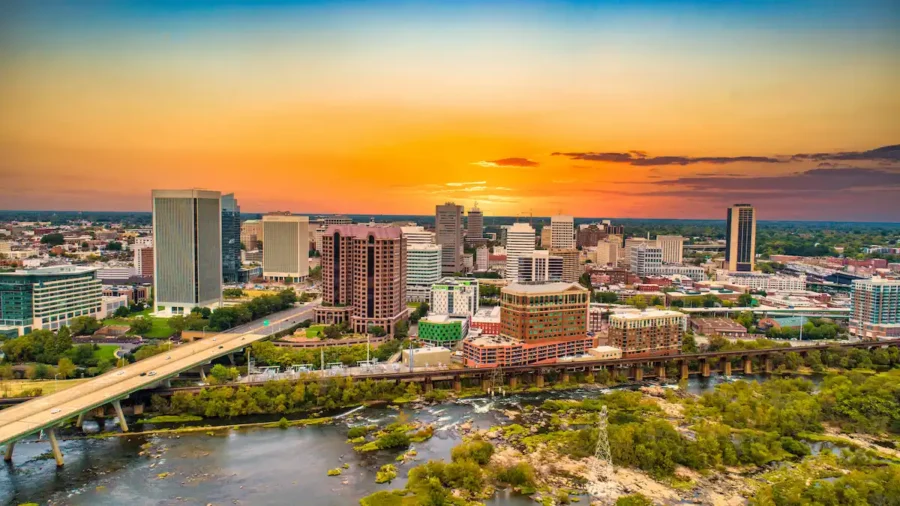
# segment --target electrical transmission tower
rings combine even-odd
[[[492,398],[495,392],[505,396],[504,385],[504,375],[501,367],[497,366],[492,372],[490,388],[490,394]]]
[[[598,416],[597,426],[598,434],[594,457],[589,470],[589,481],[587,489],[591,496],[602,501],[610,501],[617,496],[617,485],[614,481],[612,461],[608,435],[608,416],[607,407],[603,406]]]

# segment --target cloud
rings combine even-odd
[[[482,185],[486,184],[486,181],[475,181],[473,182],[449,182],[445,183],[446,186],[457,187],[463,186]]]
[[[693,157],[672,155],[650,156],[645,151],[611,152],[554,152],[550,156],[564,156],[574,160],[629,164],[635,166],[666,166],[673,165],[682,166],[701,163],[716,164],[743,163],[755,163],[776,164],[803,161],[831,162],[836,161],[857,161],[900,162],[900,145],[891,145],[864,151],[857,151],[826,153],[802,153],[782,157],[754,156],[745,155],[717,157]],[[828,167],[839,167],[839,165],[829,165]]]
[[[654,185],[686,188],[693,192],[759,192],[779,195],[821,191],[836,192],[860,188],[879,189],[900,188],[900,173],[893,171],[876,168],[845,167],[833,169],[820,168],[779,176],[728,177],[724,176],[703,177],[695,176],[678,178],[650,183]]]
[[[472,162],[472,164],[487,168],[506,167],[534,167],[539,166],[539,163],[525,158],[512,157],[514,158],[505,158],[496,160]]]

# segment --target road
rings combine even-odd
[[[169,351],[109,372],[89,381],[54,394],[40,397],[17,406],[0,411],[0,444],[15,441],[35,432],[55,426],[70,418],[113,401],[125,398],[130,394],[174,377],[181,373],[243,348],[256,341],[264,339],[279,331],[304,320],[313,312],[314,302],[269,315],[264,321],[269,321],[269,326],[258,320],[209,338],[174,347]]]

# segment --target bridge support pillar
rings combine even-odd
[[[764,361],[765,373],[770,374],[773,372],[773,360],[771,356],[767,355],[765,356],[764,357]]]
[[[424,385],[424,389],[425,393],[433,391],[433,384],[430,378],[426,378]]]
[[[510,389],[514,389],[517,387],[518,383],[518,377],[516,376],[511,376],[509,379],[509,383]]]
[[[111,403],[115,410],[118,420],[119,425],[123,432],[128,432],[128,428],[121,405],[119,400],[115,400]]]
[[[544,388],[544,386],[545,378],[543,374],[537,374],[536,377],[536,384],[537,388]]]
[[[58,467],[60,467],[64,465],[63,457],[60,449],[58,441],[56,436],[55,427],[51,427],[48,431],[48,436],[51,444],[51,448]]]
[[[743,370],[744,374],[749,375],[753,373],[753,370],[752,361],[750,357],[744,357],[742,358],[743,364]]]
[[[720,371],[724,376],[729,377],[732,375],[732,366],[731,361],[727,358],[723,357],[720,362]]]
[[[461,392],[462,388],[462,384],[460,378],[456,377],[454,377],[453,382],[453,390],[458,393]]]
[[[711,373],[709,361],[706,359],[701,359],[701,373],[703,377],[709,377]]]
[[[4,459],[5,462],[12,462],[13,453],[14,451],[15,443],[14,441],[7,444]]]
[[[227,356],[231,365],[233,366],[237,365],[235,363],[234,355],[233,353],[229,353]]]
[[[171,381],[168,379],[166,379],[161,382],[164,387],[167,388],[171,388]]]
[[[656,364],[656,371],[657,379],[661,380],[665,380],[667,375],[666,371],[666,367],[664,363],[661,362]]]
[[[491,381],[488,379],[482,379],[482,389],[484,392],[488,392],[490,390],[491,386]]]
[[[635,365],[631,367],[634,380],[639,382],[643,380],[643,368],[639,365]]]
[[[687,360],[681,360],[680,363],[680,379],[683,380],[687,380],[689,377],[689,365]]]
[[[569,383],[570,379],[570,374],[567,372],[563,372],[561,375],[561,382],[564,383]]]
[[[75,426],[78,428],[82,428],[83,426],[84,419],[85,413],[80,413],[77,418]]]

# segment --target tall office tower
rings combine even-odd
[[[551,256],[549,250],[538,250],[529,255],[518,258],[518,283],[534,282],[561,281],[563,276],[563,258],[556,256]]]
[[[600,266],[610,265],[615,266],[618,264],[619,258],[619,254],[621,247],[621,240],[615,237],[611,237],[606,240],[598,241],[596,246],[594,263]]]
[[[431,286],[439,281],[441,277],[441,247],[434,244],[407,244],[407,302],[426,302],[431,303]]]
[[[651,246],[646,243],[631,247],[631,271],[641,277],[658,274],[662,263],[663,252],[661,248]]]
[[[241,257],[241,231],[240,208],[233,193],[221,196],[222,222],[222,269],[223,281],[227,283],[234,283],[238,281],[238,273],[242,266]]]
[[[545,249],[550,249],[552,246],[552,230],[551,226],[544,225],[541,230],[539,242],[541,247]]]
[[[576,233],[576,246],[585,247],[595,247],[599,241],[607,237],[606,228],[603,224],[591,224],[580,226]]]
[[[263,275],[267,280],[281,282],[288,281],[292,282],[304,279],[309,275],[309,248],[308,217],[279,214],[270,214],[263,217],[263,228],[266,239],[263,250]]]
[[[558,249],[554,248],[549,251],[551,255],[562,259],[563,267],[561,280],[564,282],[577,282],[582,272],[580,268],[580,253],[576,248],[566,249]]]
[[[851,298],[850,333],[860,338],[869,339],[900,338],[900,280],[885,279],[880,277],[874,277],[869,279],[853,280],[852,285]]]
[[[644,244],[653,245],[648,239],[639,237],[633,237],[625,239],[624,244],[624,252],[623,250],[624,263],[630,267],[631,265],[633,248],[640,245]]]
[[[748,272],[755,270],[756,232],[756,216],[755,209],[748,204],[736,204],[727,210],[726,235],[726,246],[725,257],[727,270]]]
[[[483,272],[488,270],[489,266],[489,258],[490,254],[487,246],[481,246],[476,249],[475,260],[475,271]]]
[[[479,283],[477,279],[471,278],[459,278],[445,277],[432,286],[431,301],[430,309],[433,313],[446,315],[473,316],[479,309]]]
[[[551,217],[552,238],[550,247],[557,249],[574,249],[576,246],[575,240],[574,219],[572,216],[560,215]]]
[[[333,216],[329,216],[322,219],[323,224],[327,227],[331,225],[347,225],[352,224],[352,218],[342,215],[335,215]]]
[[[515,223],[507,230],[507,261],[506,265],[505,278],[515,283],[519,279],[518,272],[519,265],[518,258],[530,256],[535,251],[535,230],[527,223]]]
[[[241,225],[240,240],[244,245],[247,251],[253,251],[259,249],[259,245],[264,241],[262,222],[258,220],[246,220]]]
[[[442,205],[436,206],[436,217],[435,221],[436,233],[436,243],[442,247],[442,273],[450,274],[462,271],[463,235],[463,206],[449,202]]]
[[[684,237],[679,235],[657,235],[656,240],[656,244],[662,251],[662,262],[668,264],[681,264],[683,260],[683,253]]]
[[[143,278],[152,278],[153,276],[154,265],[153,260],[153,252],[152,241],[150,245],[142,245],[141,247],[134,249],[134,264],[137,275]]]
[[[163,314],[188,314],[193,307],[222,306],[222,232],[221,193],[217,191],[191,190],[152,190],[154,262],[154,288],[153,295],[157,312]]]
[[[476,243],[483,242],[483,212],[478,208],[476,203],[474,207],[469,210],[467,220],[466,241]]]
[[[501,335],[529,343],[554,341],[581,340],[585,339],[587,331],[587,322],[590,292],[579,284],[558,282],[534,285],[512,284],[501,289]]]
[[[435,233],[427,231],[421,226],[403,226],[400,227],[402,235],[407,241],[407,245],[420,244],[435,244]]]
[[[399,227],[370,227],[363,225],[332,225],[327,229],[323,239],[323,249],[321,258],[323,305],[315,309],[316,321],[321,324],[348,322],[353,332],[366,333],[372,325],[382,327],[389,335],[393,335],[398,322],[407,319],[406,293],[407,279],[407,246]]]

